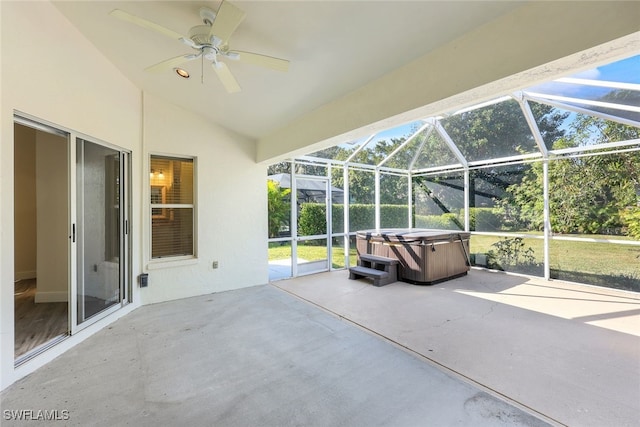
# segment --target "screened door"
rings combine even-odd
[[[329,187],[329,181],[326,177],[306,176],[296,176],[295,181],[297,212],[296,262],[294,275],[301,275],[320,272],[329,270],[329,257],[331,241],[328,234],[329,205],[328,201]]]

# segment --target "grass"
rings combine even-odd
[[[640,291],[640,247],[628,245],[577,241],[552,240],[550,244],[550,265],[552,277],[603,286]],[[470,253],[486,253],[491,250],[496,251],[493,243],[505,238],[491,236],[473,235],[471,241]],[[524,239],[525,247],[533,249],[534,263],[543,265],[543,239]],[[592,238],[611,238],[611,236],[588,236]],[[615,236],[615,239],[620,240],[626,239]]]
[[[327,246],[307,245],[298,243],[297,250],[298,257],[308,261],[323,260],[327,258]],[[269,261],[288,259],[291,257],[291,245],[287,242],[277,242],[269,244]],[[340,247],[332,247],[332,268],[341,268],[345,267],[345,257],[344,248]],[[355,265],[357,256],[355,246],[350,249],[350,264]]]

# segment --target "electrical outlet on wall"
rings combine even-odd
[[[216,269],[220,266],[219,265],[218,261],[213,261],[212,264],[212,268],[214,269]]]

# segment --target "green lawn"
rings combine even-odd
[[[319,246],[300,244],[299,242],[298,247],[298,257],[309,261],[313,261],[326,259],[327,255],[327,250],[326,246]],[[287,259],[291,257],[291,246],[287,241],[282,244],[277,242],[269,244],[269,261]],[[344,257],[345,259],[344,248],[340,247],[333,247],[332,254],[332,268],[340,268],[345,267]],[[357,257],[355,247],[350,249],[350,264],[355,265]]]
[[[630,289],[640,291],[640,247],[617,244],[553,240],[550,244],[550,257],[552,277],[568,280],[616,288]],[[470,253],[486,253],[491,250],[496,251],[496,249],[492,244],[502,239],[502,237],[474,235],[471,240]],[[543,264],[543,239],[524,239],[525,249],[532,248],[536,264]],[[593,238],[613,238],[610,236],[597,236],[587,236]],[[615,240],[632,240],[627,238],[615,236]]]

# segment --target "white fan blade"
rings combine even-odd
[[[201,56],[198,54],[189,54],[187,55],[183,55],[163,61],[157,64],[151,66],[145,69],[145,71],[155,73],[162,72],[173,68],[179,65],[188,61],[193,60]]]
[[[233,55],[238,53],[239,57],[238,59],[242,62],[248,63],[272,69],[277,71],[286,72],[288,71],[289,64],[288,60],[281,59],[265,55],[248,52],[240,51],[230,51],[229,53]]]
[[[177,40],[184,39],[189,39],[181,34],[155,23],[131,14],[119,9],[115,9],[109,13],[110,15],[122,20],[130,22],[141,27],[149,29],[160,33]]]
[[[214,69],[218,76],[228,93],[235,93],[241,91],[241,89],[238,83],[227,66],[222,62],[212,63]]]
[[[223,1],[218,11],[215,19],[211,27],[209,38],[216,35],[225,45],[232,34],[245,17],[245,12],[230,3]]]

